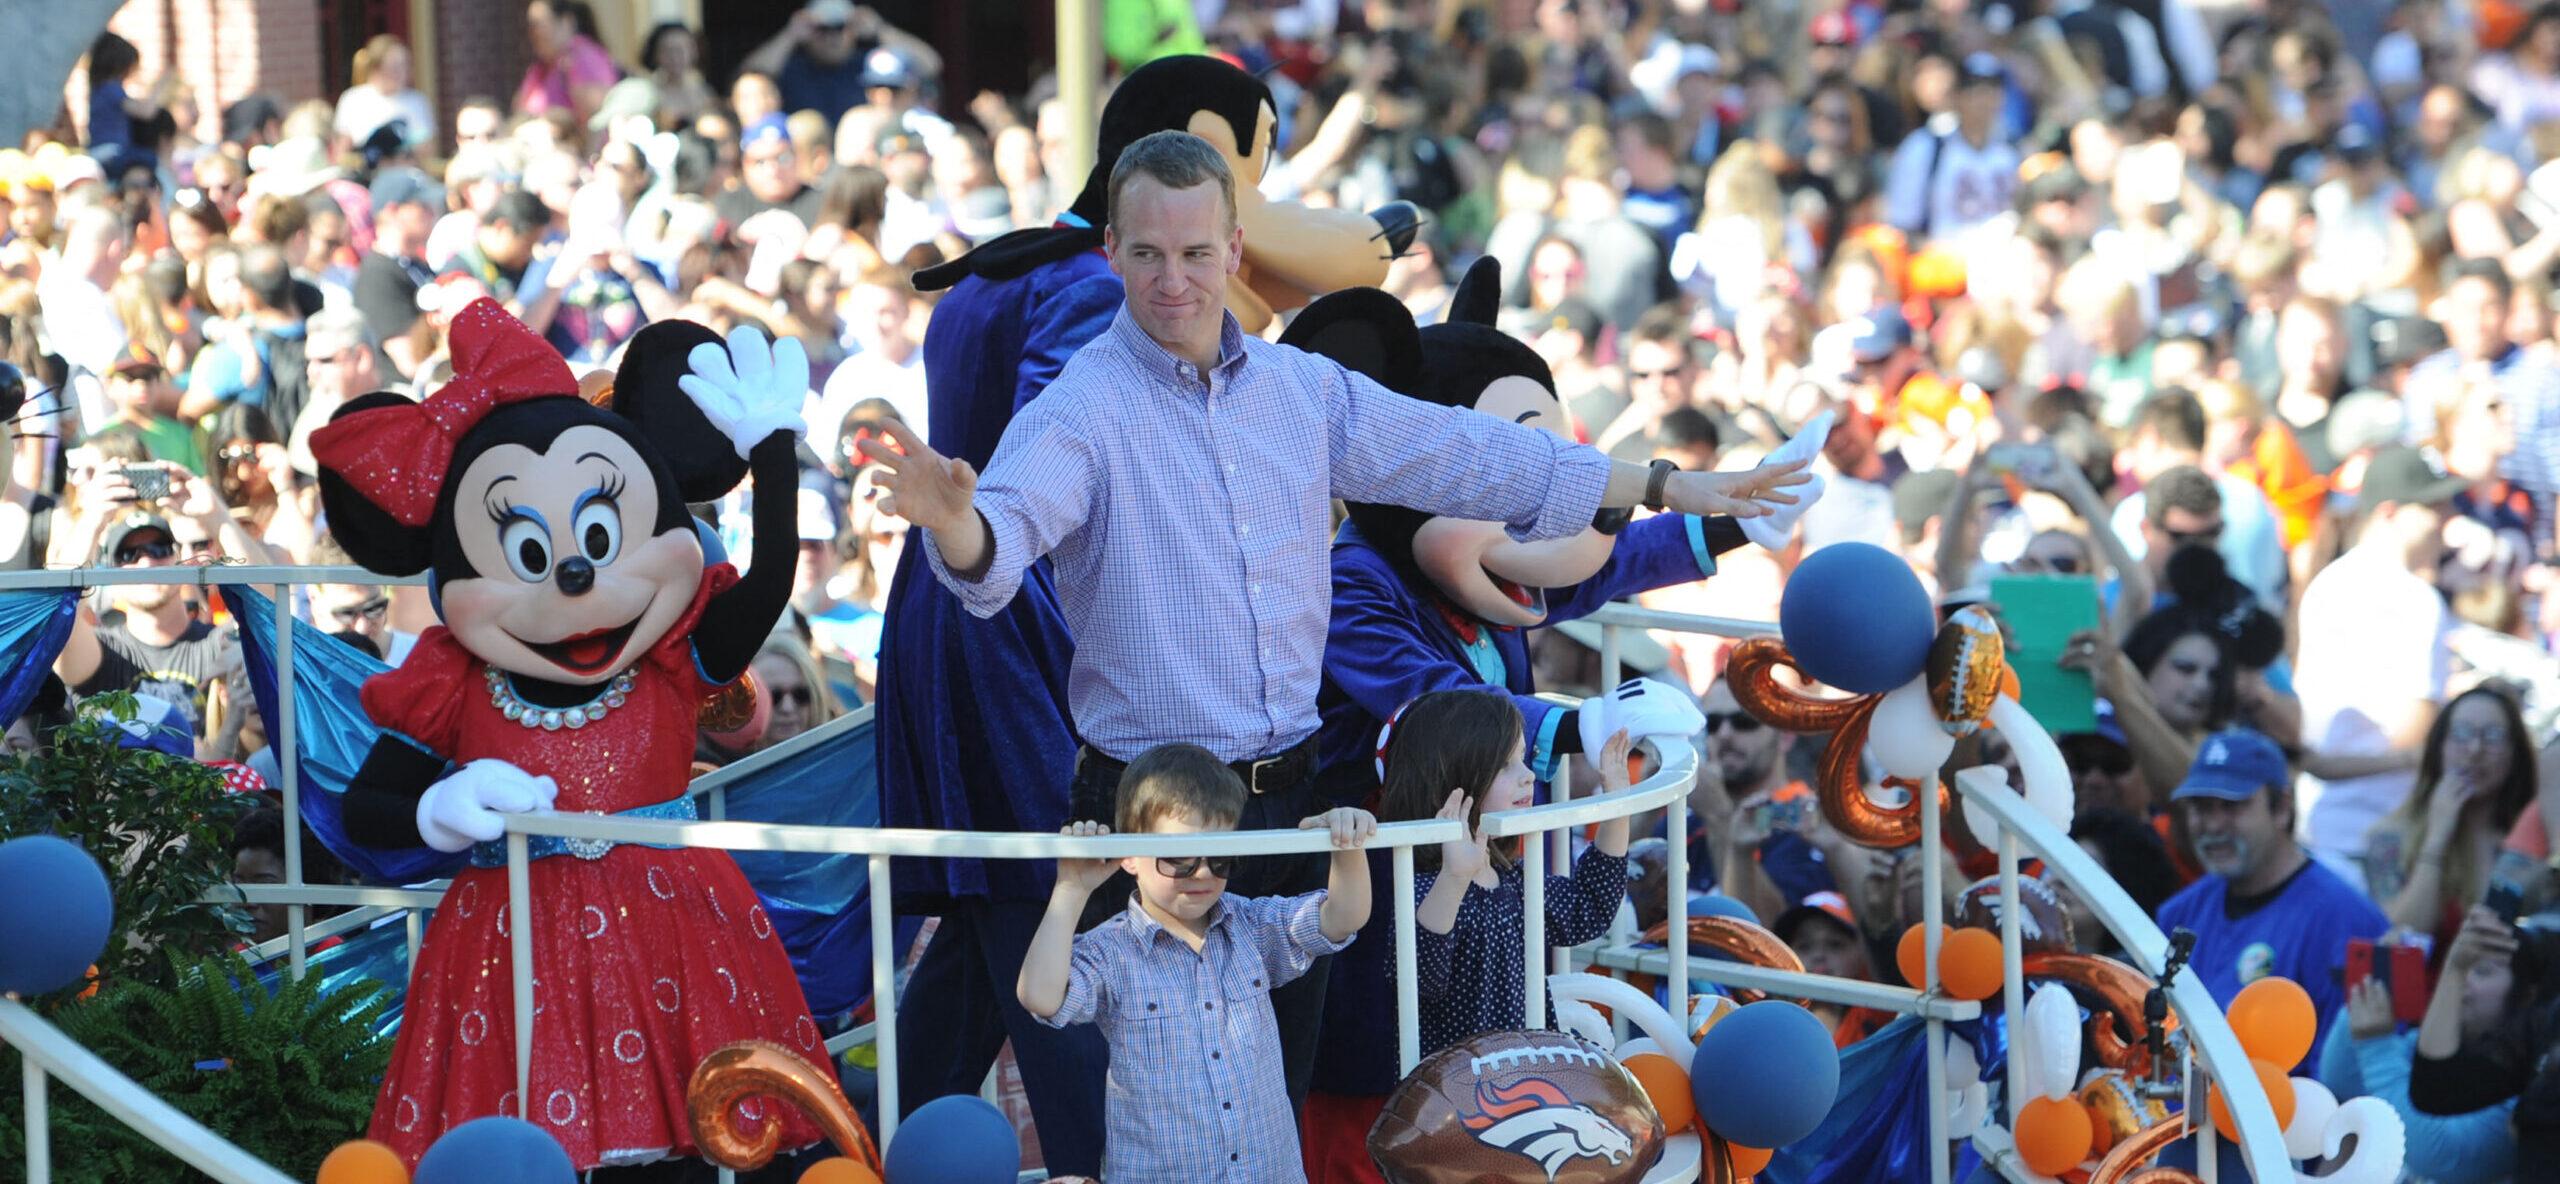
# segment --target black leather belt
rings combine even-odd
[[[1317,753],[1316,736],[1311,736],[1291,748],[1269,756],[1236,761],[1229,764],[1252,794],[1258,795],[1312,785]],[[1079,769],[1091,764],[1108,773],[1114,782],[1126,771],[1127,763],[1111,757],[1087,744],[1079,752]]]

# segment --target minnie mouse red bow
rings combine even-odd
[[[459,441],[477,422],[499,407],[539,397],[577,395],[575,378],[558,352],[492,300],[481,297],[458,314],[449,330],[456,377],[423,402],[370,408],[331,422],[312,433],[313,457],[402,524],[418,528],[430,521]]]

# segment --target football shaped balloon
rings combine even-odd
[[[1483,1034],[1445,1049],[1422,1062],[1396,1089],[1368,1136],[1367,1147],[1390,1184],[1470,1184],[1485,1180],[1531,1180],[1565,1184],[1631,1184],[1642,1179],[1661,1156],[1666,1132],[1638,1081],[1597,1045],[1559,1033],[1514,1031]]]
[[[2026,951],[2055,950],[2069,951],[2077,948],[2070,914],[2050,884],[2036,875],[2021,875],[2019,881],[2021,949]],[[1997,933],[2001,929],[1999,879],[1995,876],[1982,878],[1966,888],[1951,924],[1958,927],[1978,927]]]

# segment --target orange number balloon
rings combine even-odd
[[[2182,1115],[2143,1129],[2116,1143],[2089,1176],[2089,1184],[2202,1184],[2198,1176],[2180,1169],[2166,1168],[2143,1169],[2160,1151],[2189,1133],[2186,1121]]]
[[[2151,977],[2119,961],[2101,956],[2054,950],[2027,951],[2022,958],[2022,971],[2029,979],[2051,979],[2075,986],[2104,1003],[2103,1012],[2092,1017],[2090,1032],[2098,1061],[2138,1079],[2149,1072],[2148,1028],[2143,1018],[2143,1000],[2155,982]],[[2177,1025],[2173,1014],[2165,1027],[2174,1029]]]
[[[1692,946],[1705,945],[1746,964],[1802,973],[1803,965],[1796,953],[1772,932],[1756,923],[1725,916],[1694,916],[1689,919],[1689,933]],[[1732,988],[1729,992],[1737,1003],[1746,1005],[1766,998],[1766,993],[1742,988]],[[1639,940],[1657,943],[1666,942],[1668,921],[1646,930]]]
[[[765,1122],[752,1137],[737,1130],[738,1103],[750,1097],[775,1097],[796,1106],[811,1117],[841,1153],[877,1173],[879,1155],[873,1139],[831,1075],[782,1046],[766,1041],[740,1041],[715,1050],[694,1069],[687,1090],[687,1105],[696,1141],[706,1159],[736,1171],[753,1171],[771,1161],[780,1140],[779,1124]]]
[[[1864,846],[1889,849],[1913,845],[1919,841],[1921,803],[1930,796],[1925,786],[1893,778],[1886,783],[1913,790],[1910,801],[1900,806],[1883,806],[1866,792],[1860,758],[1880,696],[1834,699],[1810,697],[1785,686],[1776,679],[1777,669],[1797,670],[1790,653],[1779,639],[1752,638],[1739,644],[1727,662],[1727,680],[1739,704],[1757,719],[1788,731],[1833,733],[1818,764],[1816,790],[1825,821],[1837,832]],[[1937,808],[1944,812],[1950,799],[1942,783],[1934,794]]]

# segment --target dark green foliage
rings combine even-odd
[[[233,862],[228,848],[231,826],[250,803],[225,791],[220,773],[203,764],[121,746],[115,718],[132,718],[133,699],[116,692],[89,699],[81,718],[52,734],[49,752],[21,757],[0,757],[0,839],[48,832],[79,844],[100,860],[113,890],[114,935],[101,959],[100,976],[107,983],[162,975],[169,967],[231,949],[246,931],[246,914],[238,908],[204,903],[202,897],[228,880]],[[35,1001],[47,1012],[62,999]]]
[[[130,977],[89,1000],[63,1006],[51,1017],[66,1034],[158,1097],[243,1149],[297,1179],[311,1179],[330,1150],[364,1133],[378,1083],[388,1067],[393,1043],[372,1030],[391,998],[383,984],[358,981],[323,992],[320,975],[279,982],[271,995],[245,960],[234,956],[169,966],[174,989]],[[58,1082],[49,1092],[54,1179],[62,1184],[120,1184],[201,1178]],[[24,1152],[21,1077],[15,1056],[0,1056],[0,1182],[23,1179]]]

